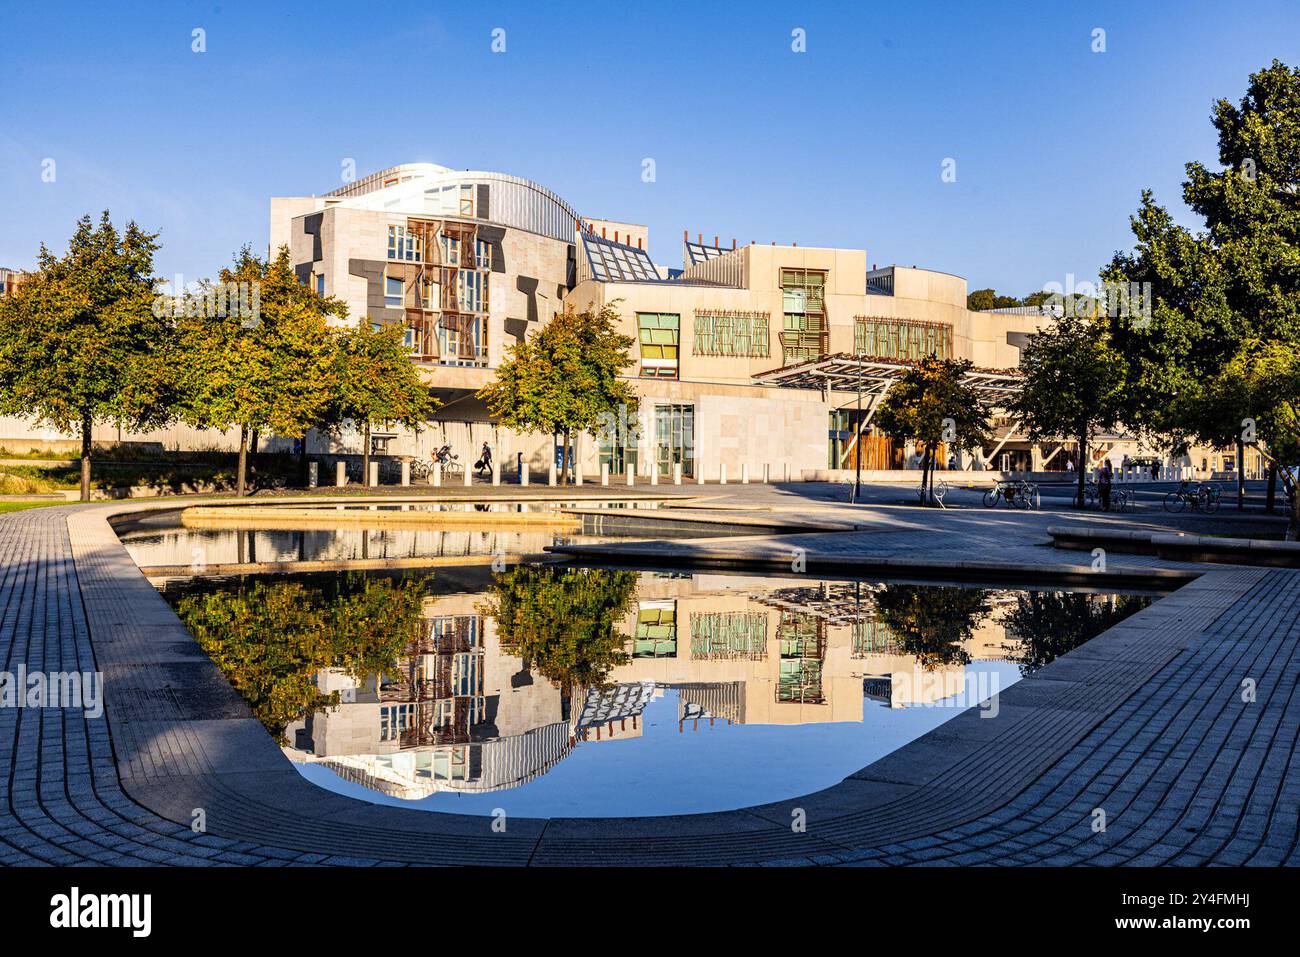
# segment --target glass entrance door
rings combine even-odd
[[[694,477],[694,406],[673,404],[655,406],[655,446],[654,465],[660,478],[671,478],[674,464],[681,463],[683,477]]]

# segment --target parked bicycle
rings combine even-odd
[[[986,491],[983,496],[983,505],[988,508],[996,507],[1000,502],[1004,502],[1009,506],[1025,509],[1030,509],[1038,507],[1040,500],[1039,488],[1036,483],[1020,480],[998,481],[994,487]]]
[[[1136,498],[1135,492],[1127,486],[1121,485],[1112,485],[1109,504],[1109,510],[1119,512],[1134,511]],[[1096,482],[1090,479],[1085,484],[1083,495],[1083,508],[1088,509],[1100,506],[1100,492]],[[1079,508],[1079,494],[1076,490],[1072,497],[1071,503],[1074,508]]]
[[[1213,513],[1218,509],[1222,491],[1216,483],[1195,483],[1183,480],[1177,489],[1166,494],[1163,505],[1166,511],[1178,513],[1187,510]]]
[[[941,507],[946,508],[944,500],[949,489],[948,484],[941,480],[934,482],[930,488],[933,496],[933,500]],[[916,489],[919,503],[925,505],[927,501],[927,486],[923,483]]]

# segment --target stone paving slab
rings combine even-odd
[[[106,721],[71,712],[0,710],[1,860],[10,863],[368,866],[381,863],[482,864],[980,864],[1298,864],[1300,701],[1300,572],[1201,566],[1180,570],[1200,577],[1002,693],[996,720],[969,711],[825,791],[776,804],[715,814],[633,819],[510,820],[506,835],[490,833],[491,819],[370,805],[315,788],[294,771],[270,737],[221,688],[177,618],[131,562],[107,522],[109,516],[146,507],[135,504],[37,509],[0,518],[0,655],[6,669],[102,668],[108,673]],[[1006,522],[971,522],[969,517],[942,530],[951,548],[998,546],[1015,559],[1038,525],[1010,545]],[[925,529],[899,528],[874,515],[871,539],[912,551]],[[822,546],[845,554],[862,548],[863,533],[842,533]],[[1243,676],[1258,682],[1257,702],[1239,702]],[[198,806],[207,813],[208,833],[194,834],[189,825]],[[1107,810],[1108,831],[1092,833],[1092,811]],[[795,808],[802,808],[806,830],[790,826]]]

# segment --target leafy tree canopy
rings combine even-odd
[[[83,498],[89,495],[90,431],[97,422],[113,422],[131,429],[148,429],[165,423],[172,415],[165,358],[170,332],[167,322],[154,314],[153,258],[157,235],[145,232],[132,221],[119,233],[105,210],[96,226],[88,215],[80,218],[65,254],[57,257],[42,244],[35,273],[13,295],[0,298],[0,412],[37,419],[63,431],[80,430],[83,441]]]

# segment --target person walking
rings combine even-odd
[[[482,446],[480,458],[476,464],[476,468],[490,477],[492,473],[492,453],[489,444],[485,441]]]
[[[1113,475],[1110,460],[1106,458],[1099,473],[1098,480],[1098,489],[1100,500],[1100,505],[1103,510],[1109,511],[1112,482]]]

